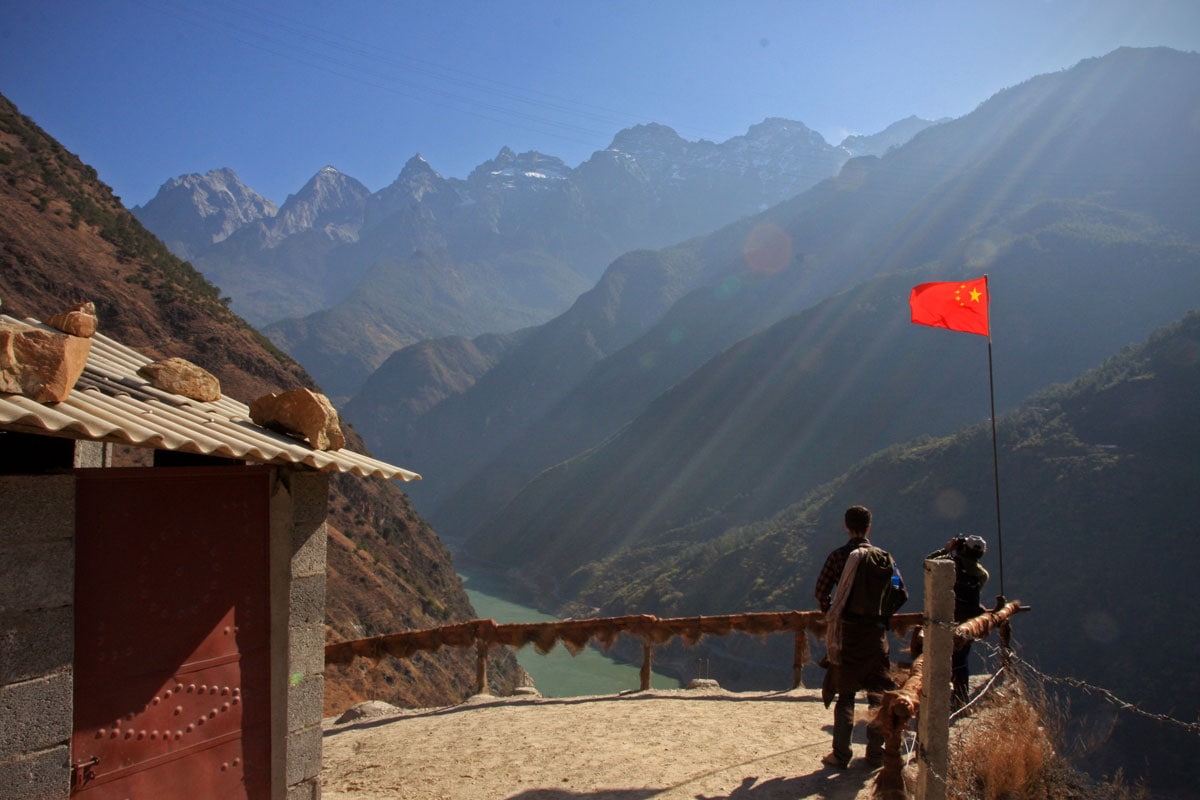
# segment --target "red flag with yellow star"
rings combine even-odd
[[[989,319],[989,300],[986,276],[980,278],[964,281],[923,283],[911,289],[909,300],[912,323],[986,336],[990,336]]]

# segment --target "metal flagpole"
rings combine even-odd
[[[991,409],[991,421],[995,494],[998,556],[1000,579],[1000,594],[1004,596],[1004,570],[1003,547],[1001,521],[1000,492],[998,465],[998,455],[993,371],[992,360],[992,343],[990,327],[990,287],[987,282],[987,275],[985,274],[986,297],[988,306],[988,352],[989,386]]]

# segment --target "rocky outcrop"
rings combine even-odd
[[[156,388],[203,402],[211,402],[220,399],[221,393],[219,380],[209,372],[185,359],[177,357],[167,359],[146,364],[137,370],[138,375],[145,378]]]
[[[45,323],[69,335],[88,338],[95,334],[98,324],[94,303],[87,302],[78,305],[72,310],[51,316]]]
[[[305,439],[317,450],[336,450],[345,446],[345,437],[339,425],[337,412],[325,396],[304,388],[300,388],[278,394],[271,394],[258,398],[250,404],[251,419],[257,424]]]
[[[0,392],[20,394],[41,403],[60,402],[67,398],[83,371],[91,348],[90,338],[42,330],[18,323],[0,323]]]

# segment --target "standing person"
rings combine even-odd
[[[981,603],[981,591],[989,578],[989,572],[979,563],[987,548],[985,540],[978,535],[960,536],[951,539],[943,548],[928,555],[925,559],[953,559],[955,566],[954,594],[955,598],[955,622],[961,623],[979,615],[987,610]],[[966,704],[969,694],[969,654],[972,642],[968,641],[952,653],[952,705],[956,710]]]
[[[868,691],[868,705],[879,705],[881,692],[896,687],[889,674],[887,627],[889,617],[909,595],[890,555],[872,545],[868,538],[873,514],[866,508],[857,504],[846,510],[843,521],[850,541],[829,553],[816,583],[815,598],[826,617],[827,669],[822,689],[822,698],[827,708],[835,694],[833,750],[821,759],[826,766],[844,770],[850,763],[855,697],[859,689]],[[883,757],[884,736],[868,726],[866,757],[871,766],[881,766]]]

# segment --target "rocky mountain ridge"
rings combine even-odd
[[[852,157],[867,156],[881,156],[893,148],[902,145],[927,128],[932,126],[930,122],[914,115],[889,125],[884,131],[868,135],[857,134],[848,136],[841,142],[841,147],[848,151]],[[950,118],[942,118],[932,123],[934,125],[950,122]]]
[[[256,221],[274,217],[280,211],[276,205],[242,183],[230,168],[218,168],[203,175],[191,174],[171,179],[160,188],[151,204],[131,210],[146,227],[153,228],[172,252],[186,261],[212,245],[223,241],[238,230]]]
[[[935,123],[912,116],[870,136],[854,135],[831,147],[820,134],[795,121],[772,117],[749,127],[748,132],[718,144],[707,140],[687,141],[670,128],[653,122],[617,132],[609,146],[592,157],[618,152],[634,161],[642,175],[661,181],[686,180],[684,173],[697,167],[731,174],[755,172],[762,184],[774,186],[763,198],[769,205],[814,182],[809,175],[828,178],[848,156],[877,155]],[[168,179],[151,200],[131,211],[173,248],[180,246],[177,254],[186,259],[223,240],[240,227],[284,213],[290,201],[314,191],[314,185],[342,173],[327,164],[280,208],[246,185],[228,167]],[[356,186],[340,199],[322,202],[324,207],[351,221],[362,212],[359,186],[372,198],[373,211],[367,214],[366,228],[396,207],[380,201],[397,196],[416,202],[440,180],[453,184],[495,185],[501,175],[508,188],[515,188],[512,178],[572,180],[576,171],[555,157],[531,151],[520,155],[503,146],[495,158],[476,167],[465,181],[444,178],[418,153],[409,159],[394,182],[372,193],[350,176],[340,176]],[[190,238],[175,229],[191,217],[212,218],[218,205],[225,215],[218,235]],[[280,229],[276,239],[319,225],[315,218],[295,219]],[[188,198],[194,212],[189,214],[180,198]],[[463,202],[472,202],[469,193],[460,195]]]
[[[545,321],[568,307],[620,253],[680,241],[768,207],[834,174],[849,155],[800,123],[772,118],[723,143],[686,141],[666,125],[642,125],[617,133],[611,145],[573,169],[556,157],[504,148],[463,180],[443,177],[418,155],[410,159],[392,184],[363,198],[361,189],[325,192],[324,212],[330,219],[290,208],[299,196],[312,194],[309,188],[285,202],[278,215],[289,223],[260,219],[216,244],[193,243],[195,265],[232,297],[232,307],[267,332],[279,346],[302,361],[334,396],[347,396],[396,349],[423,339],[511,331]],[[138,212],[149,218],[158,203],[154,199]],[[180,237],[165,226],[160,233],[170,241]],[[331,175],[328,167],[313,180]]]
[[[268,228],[268,235],[264,244],[268,247],[275,246],[288,236],[310,230],[320,230],[335,241],[353,242],[357,239],[369,190],[358,181],[341,173],[332,166],[325,166],[294,195],[289,196]]]

